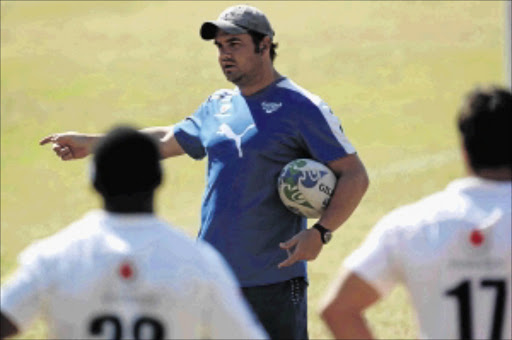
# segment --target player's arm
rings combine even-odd
[[[0,290],[1,338],[8,337],[25,332],[43,309],[51,294],[49,288],[55,282],[53,272],[50,268],[55,268],[48,262],[48,258],[42,259],[39,243],[34,243],[22,252],[18,257],[19,266],[13,274],[1,285]]]
[[[176,138],[172,127],[168,127],[164,134],[159,137],[159,144],[160,152],[162,159],[176,156],[183,155],[185,152],[181,146],[178,142]],[[142,130],[143,132],[146,130]]]
[[[17,327],[10,319],[6,317],[2,311],[0,311],[0,339],[3,339],[17,335],[19,331]]]
[[[380,298],[379,293],[368,283],[354,272],[347,270],[334,282],[320,307],[319,313],[321,318],[336,339],[373,339],[374,337],[367,323],[363,313],[366,309],[377,302]]]
[[[366,322],[363,312],[369,307],[389,294],[400,281],[400,270],[403,256],[397,256],[396,251],[404,247],[400,244],[399,230],[395,228],[396,222],[393,216],[382,218],[367,236],[361,246],[349,255],[344,261],[342,274],[334,281],[324,299],[320,309],[320,316],[337,339],[368,339],[373,338],[371,331]]]
[[[349,218],[359,204],[369,185],[369,178],[362,162],[357,154],[351,154],[347,156],[328,163],[329,168],[336,174],[338,178],[335,190],[328,206],[317,223],[332,231],[336,230],[340,226]]]
[[[84,158],[93,153],[96,144],[103,138],[103,134],[90,134],[75,132],[66,132],[53,134],[45,137],[40,141],[40,145],[44,145],[50,143],[54,144],[52,148],[56,155],[63,160],[72,160]],[[174,137],[172,127],[168,126],[164,127],[151,127],[140,130],[149,135],[158,141],[162,159],[183,154],[183,150]]]
[[[328,206],[322,215],[318,222],[325,228],[333,232],[349,218],[359,204],[369,185],[369,179],[364,165],[356,154],[351,154],[342,158],[332,161],[327,164],[338,177],[335,189]],[[314,229],[307,229],[297,234],[291,239],[281,244],[281,248],[289,250],[294,249],[286,260],[279,264],[279,268],[289,266],[301,260],[314,260],[320,252],[323,244],[318,230]]]

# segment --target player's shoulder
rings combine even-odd
[[[461,212],[454,208],[463,204],[462,199],[458,197],[449,191],[442,190],[426,196],[414,202],[406,204],[396,208],[380,219],[378,226],[381,229],[391,233],[412,233],[428,227],[433,224],[440,223],[441,221],[456,218]]]
[[[295,112],[299,114],[303,113],[307,116],[311,116],[311,112],[321,113],[325,116],[329,116],[334,115],[329,105],[318,95],[311,92],[288,78],[284,78],[276,83],[276,88],[281,91],[280,97],[287,105],[291,105],[296,108]]]
[[[448,228],[464,225],[464,221],[472,221],[476,223],[485,216],[494,208],[498,208],[503,211],[506,215],[510,215],[511,206],[510,201],[510,195],[508,191],[508,203],[502,194],[508,190],[501,190],[503,186],[496,189],[499,185],[494,183],[494,188],[489,189],[490,183],[481,183],[481,180],[470,178],[460,178],[451,182],[442,190],[424,197],[413,203],[397,208],[384,217],[380,223],[390,228],[405,231],[409,233],[426,229],[439,227]]]
[[[19,256],[23,259],[33,259],[37,257],[49,259],[58,257],[67,252],[76,248],[78,244],[90,238],[92,234],[98,233],[100,226],[100,222],[101,215],[100,211],[93,211],[87,213],[81,218],[73,222],[68,226],[49,236],[32,242]]]
[[[224,258],[219,251],[206,241],[200,240],[196,241],[199,268],[200,266],[203,278],[206,282],[222,280],[220,281],[227,281],[226,284],[231,283],[236,281],[234,274]]]
[[[239,92],[235,89],[236,90],[230,89],[221,89],[217,90],[208,97],[207,102],[208,103],[216,102],[228,99],[239,94]]]
[[[159,234],[159,241],[153,245],[154,252],[159,255],[159,261],[170,264],[179,271],[181,280],[191,280],[206,287],[212,282],[220,281],[225,282],[227,277],[234,277],[221,254],[211,245],[205,241],[198,239],[193,239],[177,228],[171,227]]]
[[[315,106],[319,106],[325,103],[321,97],[304,88],[288,78],[283,78],[276,83],[276,88],[286,91],[287,96],[290,100],[308,102]]]
[[[212,269],[222,267],[224,264],[224,260],[221,254],[211,245],[205,241],[199,239],[195,241],[195,246],[197,250],[196,254],[201,265],[205,270],[211,271]]]
[[[163,252],[167,253],[167,257],[173,261],[178,262],[184,265],[190,265],[203,269],[204,270],[219,263],[218,252],[211,245],[204,241],[192,238],[179,228],[162,220],[159,228],[155,228],[155,232],[158,232],[158,244]]]
[[[197,252],[197,248],[196,241],[177,226],[174,225],[162,220],[160,220],[159,228],[155,228],[155,232],[158,232],[158,239],[163,249],[166,249],[174,254],[169,256],[183,256],[183,260],[189,259],[196,262]],[[173,247],[169,247],[170,244]]]

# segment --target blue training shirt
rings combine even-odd
[[[302,261],[286,268],[278,269],[277,264],[287,259],[287,252],[279,247],[279,243],[288,240],[307,226],[306,219],[294,214],[283,205],[277,192],[277,178],[282,168],[289,162],[298,158],[310,158],[325,163],[356,152],[345,136],[338,119],[321,99],[298,86],[287,78],[282,78],[252,96],[243,96],[238,89],[217,91],[206,100],[192,116],[174,126],[175,137],[187,154],[197,160],[208,156],[206,189],[203,198],[201,216],[201,227],[198,237],[207,241],[223,254],[240,281],[241,286],[246,287],[276,283],[300,276],[307,277],[306,262]]]

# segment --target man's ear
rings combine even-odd
[[[270,48],[271,42],[270,38],[267,36],[266,35],[260,43],[260,54],[262,54]]]
[[[258,50],[259,54],[262,55],[263,55],[267,47],[266,46],[263,42],[261,43],[260,44]]]

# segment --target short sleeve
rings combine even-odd
[[[0,304],[2,312],[6,314],[14,323],[20,331],[25,331],[35,318],[41,309],[43,296],[46,296],[45,291],[47,285],[46,281],[49,275],[45,269],[41,257],[34,246],[31,246],[18,257],[19,266],[13,276],[9,278],[5,284],[1,286],[1,293]]]
[[[301,136],[307,148],[313,157],[321,162],[326,163],[356,152],[354,148],[345,135],[339,119],[335,116],[330,108],[325,102],[321,101],[316,105],[307,106],[307,110],[300,122],[300,130]]]
[[[394,248],[399,246],[396,242],[393,233],[394,231],[388,219],[384,218],[374,228],[365,239],[362,245],[351,254],[344,262],[344,266],[357,274],[370,284],[383,296],[387,295],[399,281],[398,269],[396,267],[396,260],[394,257]]]
[[[241,289],[234,275],[224,259],[213,247],[205,243],[200,243],[204,254],[208,260],[206,264],[207,266],[207,275],[208,279],[205,287],[208,291],[209,301],[204,306],[204,310],[206,323],[205,328],[207,338],[220,339],[267,339],[268,337],[266,333],[262,327],[243,296]]]
[[[176,139],[185,152],[191,157],[198,160],[204,158],[206,155],[206,151],[201,138],[201,130],[204,121],[208,113],[208,106],[206,101],[198,108],[194,114],[186,118],[180,122],[174,125],[174,135]]]

